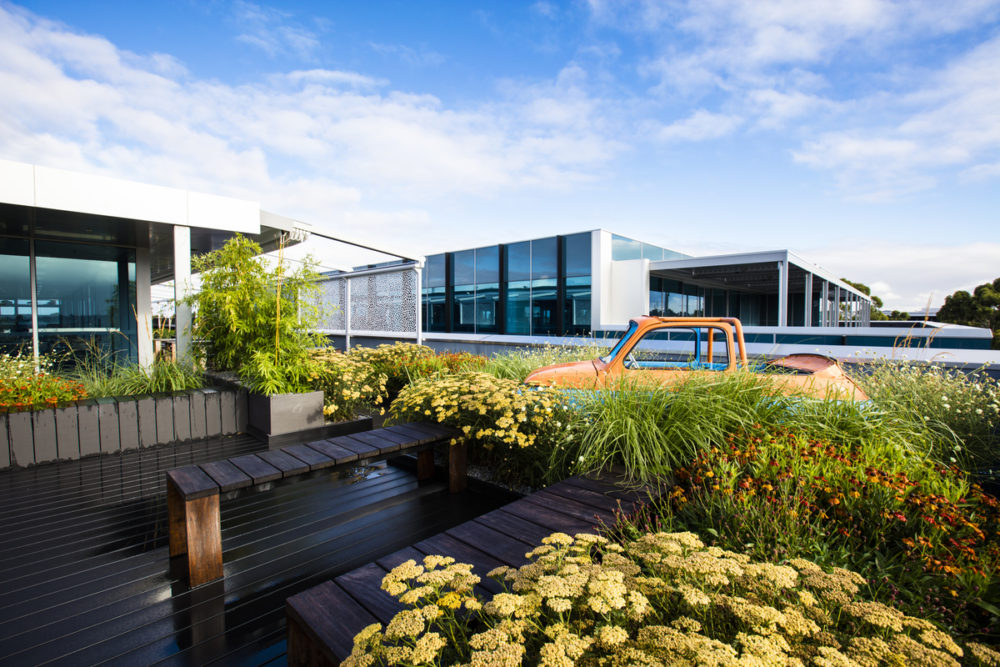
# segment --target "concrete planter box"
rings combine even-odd
[[[209,388],[149,396],[87,399],[52,409],[0,415],[0,469],[23,466],[58,460],[71,460],[102,453],[111,453],[207,437],[232,434],[245,430],[246,392],[239,388]],[[322,425],[322,395],[320,391],[320,421]]]
[[[279,394],[268,396],[256,394],[248,394],[248,421],[251,431],[266,435],[282,435],[306,430],[322,426],[324,422],[323,409],[323,391],[315,391],[306,393]]]

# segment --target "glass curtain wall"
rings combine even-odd
[[[423,311],[423,328],[427,331],[443,332],[448,330],[447,323],[446,282],[446,258],[444,254],[428,256],[422,273]]]
[[[591,247],[592,243],[590,232],[562,237],[565,274],[563,287],[564,295],[564,335],[589,335],[591,328]]]
[[[426,259],[422,290],[425,331],[493,333],[520,335],[585,335],[590,333],[591,307],[591,232],[562,237],[551,237],[501,246],[492,246],[430,256]]]
[[[36,240],[34,244],[35,286],[35,313],[37,320],[38,354],[69,351],[78,356],[85,353],[111,354],[121,360],[137,361],[136,286],[135,249],[116,246]],[[32,243],[28,239],[0,237],[0,349],[5,352],[31,352],[33,348],[31,271]]]
[[[678,317],[700,317],[705,315],[706,310],[706,289],[699,286],[675,280],[650,276],[650,296],[649,313],[655,316]]]

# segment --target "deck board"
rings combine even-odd
[[[268,490],[223,496],[222,521],[225,580],[192,590],[172,572],[168,555],[164,472],[178,468],[250,455],[266,450],[266,446],[250,437],[210,438],[171,448],[141,450],[0,473],[0,595],[0,665],[37,664],[50,661],[67,664],[282,664],[285,652],[285,599],[502,505],[509,498],[478,493],[449,494],[443,481],[418,482],[412,472],[391,465],[365,466],[352,471],[326,467],[289,480],[276,480]],[[303,464],[323,464],[329,454],[310,446],[317,455]]]

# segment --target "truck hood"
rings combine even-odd
[[[558,386],[569,387],[581,385],[586,386],[593,386],[598,374],[597,363],[593,360],[572,362],[550,365],[532,371],[525,379],[526,384],[538,386]]]

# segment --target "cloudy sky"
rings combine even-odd
[[[0,0],[0,157],[257,200],[265,209],[304,220],[334,235],[418,255],[600,227],[695,255],[788,248],[840,275],[872,285],[889,307],[916,309],[1000,275],[1000,0],[898,1],[873,0],[505,1],[250,2],[161,0],[139,2],[56,0],[12,4]]]

